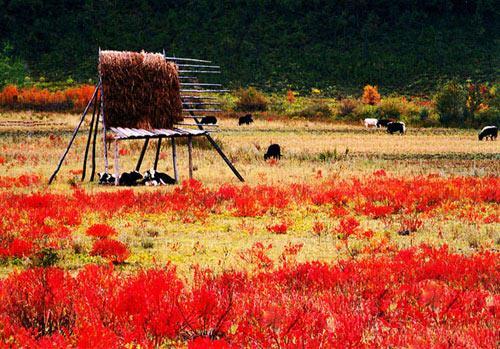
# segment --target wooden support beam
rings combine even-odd
[[[222,84],[214,83],[201,83],[197,82],[187,83],[181,82],[180,85],[183,86],[209,86],[218,87],[222,87]]]
[[[211,96],[192,95],[181,95],[181,99],[196,100],[212,100],[217,99],[217,97]]]
[[[184,92],[201,93],[221,93],[230,92],[230,90],[224,89],[180,89],[180,92]]]
[[[188,126],[202,126],[215,127],[219,127],[219,125],[210,124],[198,123],[194,124],[186,123],[175,123],[175,125]]]
[[[188,158],[189,174],[189,178],[192,179],[193,177],[193,168],[192,149],[192,136],[188,136]]]
[[[207,63],[211,63],[211,61],[207,60],[196,59],[190,58],[174,57],[170,57],[166,56],[164,57],[168,60],[175,61],[189,61],[194,62]]]
[[[103,148],[104,155],[105,171],[106,175],[109,171],[108,156],[107,150],[106,129],[105,119],[104,106],[104,95],[102,85],[101,83],[101,110],[103,134],[103,142],[104,150]]]
[[[141,168],[142,163],[146,150],[148,146],[149,140],[149,138],[146,138],[142,149],[135,169],[136,171],[140,171],[140,166]]]
[[[89,149],[92,137],[93,132],[94,122],[96,114],[96,105],[97,107],[96,99],[98,98],[94,98],[93,103],[93,110],[92,117],[90,123],[89,131],[85,150],[83,164],[81,181],[85,181],[84,180],[86,176],[86,168]]]
[[[188,73],[199,74],[197,73],[206,74],[218,74],[222,73],[220,71],[202,70],[180,70],[177,72],[182,73]]]
[[[216,150],[232,171],[241,182],[244,182],[244,179],[238,171],[227,157],[222,150],[211,136],[210,134],[206,133],[205,135],[208,140],[211,144]],[[199,130],[204,130],[203,126],[198,125]],[[198,119],[194,118],[195,122],[198,124],[200,123]],[[194,116],[193,113],[192,116]]]
[[[218,113],[223,111],[220,109],[183,109],[184,114],[185,113],[194,112],[199,112],[214,113]]]
[[[177,165],[176,146],[175,137],[173,137],[171,138],[172,150],[172,158],[173,164],[174,178],[177,184],[178,182],[178,176]]]
[[[162,137],[158,138],[157,146],[153,168],[156,172],[158,163],[160,151],[162,138],[160,138]]]
[[[49,179],[48,185],[49,184],[50,185],[56,176],[62,165],[70,149],[83,122],[92,103],[96,97],[99,86],[101,86],[101,82],[99,81],[98,85],[96,87],[92,96],[84,110],[84,111],[78,124],[75,128],[73,132],[72,136],[67,147],[65,151],[61,157],[57,166],[54,172]]]
[[[190,67],[205,68],[209,68],[220,69],[220,66],[216,65],[206,65],[190,64],[178,63],[180,64],[176,64],[180,67]]]
[[[91,156],[92,160],[92,166],[90,180],[92,183],[94,180],[96,165],[96,146],[98,129],[100,118],[100,103],[96,103],[97,105],[97,112],[95,121],[93,138],[92,143],[92,152]]]
[[[119,168],[119,157],[118,144],[118,140],[115,140],[114,143],[114,163],[115,181],[115,186],[118,186],[119,184],[119,179],[120,175]]]
[[[182,102],[183,105],[194,106],[209,106],[216,105],[220,105],[223,103],[217,102]]]

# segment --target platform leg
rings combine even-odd
[[[119,184],[119,174],[120,176],[119,167],[119,157],[118,144],[118,140],[115,140],[114,145],[114,163],[115,181],[115,186],[118,186]]]
[[[154,164],[153,168],[156,172],[159,159],[160,151],[161,147],[161,143],[162,139],[160,138],[158,138],[158,140],[156,152],[154,163]]]
[[[175,138],[173,137],[171,138],[172,146],[172,158],[173,164],[174,178],[176,182],[177,184],[178,182],[178,176],[177,165],[176,146]]]
[[[193,177],[193,168],[192,149],[192,136],[189,136],[188,139],[188,152],[189,174],[189,178],[192,179]]]

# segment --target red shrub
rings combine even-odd
[[[339,235],[341,239],[345,240],[356,232],[360,224],[355,218],[351,217],[346,217],[348,218],[343,219],[340,221],[338,226],[335,230]]]
[[[270,232],[276,234],[286,234],[288,229],[289,228],[288,223],[283,221],[284,222],[282,222],[275,224],[269,225],[265,228]]]
[[[13,104],[17,102],[19,94],[19,92],[16,86],[12,85],[7,85],[0,93],[0,104],[4,105]]]
[[[102,239],[109,238],[117,235],[118,234],[116,230],[112,227],[108,225],[104,224],[95,224],[91,226],[86,230],[86,235]]]
[[[130,253],[126,245],[121,242],[110,239],[104,238],[94,242],[92,250],[89,255],[96,256],[100,256],[114,263],[122,263],[129,257]]]
[[[29,331],[34,337],[45,336],[57,333],[64,334],[74,326],[75,317],[73,292],[74,280],[65,272],[60,269],[52,268],[37,268],[18,273],[14,273],[1,283],[0,292],[0,312],[3,316],[7,316],[10,324]]]
[[[32,242],[16,238],[11,242],[9,247],[8,250],[8,256],[17,257],[23,257],[28,256],[32,254],[34,250],[34,246]]]
[[[363,90],[363,94],[362,99],[363,103],[373,105],[380,103],[381,97],[378,91],[377,86],[367,85],[366,85]]]

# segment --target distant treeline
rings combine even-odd
[[[166,51],[172,55],[212,59],[223,66],[223,80],[235,86],[253,84],[265,89],[292,89],[329,88],[331,93],[350,91],[368,83],[379,85],[383,90],[426,91],[433,89],[438,82],[454,78],[479,81],[498,80],[500,56],[500,29],[499,2],[494,0],[258,0],[148,0],[43,0],[0,0],[0,44],[12,46],[11,54],[27,64],[30,74],[60,81],[70,76],[81,81],[96,77],[97,48],[124,50]]]

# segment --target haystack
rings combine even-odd
[[[180,96],[180,86],[177,66],[171,62],[167,62],[162,54],[112,51],[101,51],[99,58],[99,68],[104,94],[104,114],[106,127],[117,127],[147,129],[163,128],[172,129],[174,123],[182,121],[182,104]]]

